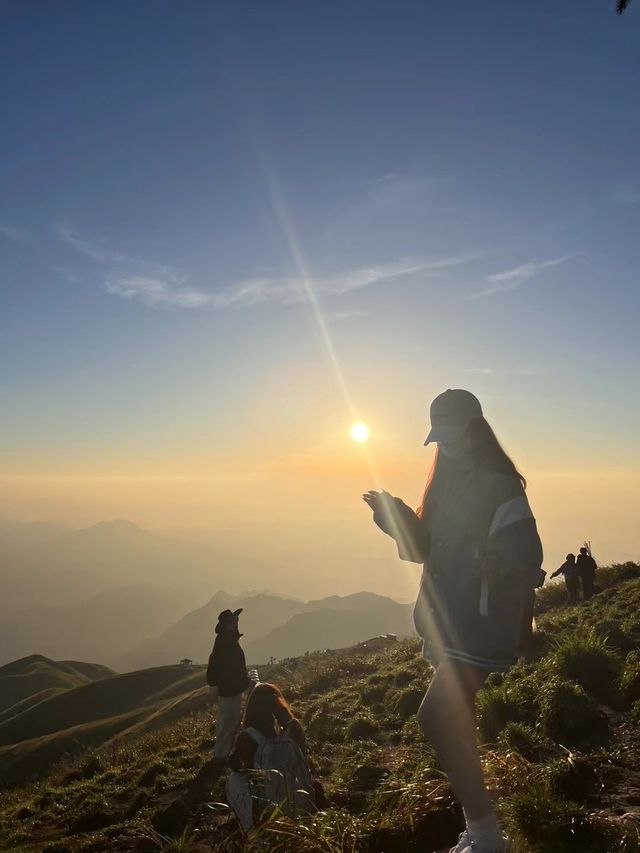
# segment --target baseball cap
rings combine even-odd
[[[424,445],[432,442],[453,443],[460,439],[472,421],[483,416],[481,405],[479,401],[471,392],[461,389],[448,389],[433,400],[430,409],[431,428]]]

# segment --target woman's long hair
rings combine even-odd
[[[281,725],[295,717],[281,691],[276,685],[269,683],[259,683],[252,691],[246,705],[243,721],[243,728],[254,727],[266,737],[272,736],[275,732],[277,724]]]
[[[469,451],[473,466],[478,470],[483,469],[505,474],[519,479],[525,489],[526,481],[523,475],[519,472],[514,463],[502,447],[491,427],[483,416],[472,420],[464,435],[470,442]],[[433,464],[428,477],[421,506],[418,511],[418,515],[422,517],[440,478],[443,466],[443,456],[437,448]]]

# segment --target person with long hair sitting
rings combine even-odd
[[[418,720],[463,807],[467,825],[452,853],[503,853],[506,844],[488,796],[478,749],[474,709],[475,695],[490,672],[507,670],[517,659],[525,619],[531,625],[533,589],[543,582],[541,543],[525,492],[525,480],[502,448],[482,412],[480,402],[468,391],[459,389],[442,392],[431,404],[431,429],[425,444],[437,443],[436,454],[421,506],[417,512],[387,492],[371,491],[363,495],[377,525],[397,541],[400,558],[423,564],[422,580],[414,612],[415,627],[424,640],[423,652],[436,669],[418,713]]]
[[[269,806],[279,806],[283,812],[292,816],[315,810],[316,796],[319,786],[312,780],[307,761],[307,748],[304,730],[278,687],[270,683],[259,683],[254,688],[247,702],[241,728],[227,763],[231,771],[226,785],[227,800],[236,813],[243,830],[248,836],[262,811]]]

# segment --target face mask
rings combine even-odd
[[[446,459],[459,459],[465,456],[469,449],[470,444],[466,434],[455,442],[447,443],[442,442],[438,443],[439,450]]]

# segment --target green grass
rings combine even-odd
[[[637,828],[619,816],[634,808],[633,791],[640,787],[640,657],[634,636],[640,610],[640,567],[628,564],[602,571],[602,592],[590,602],[568,608],[555,590],[541,590],[535,652],[504,676],[493,676],[478,697],[478,717],[485,771],[516,853],[583,851],[590,853],[640,853]],[[314,775],[322,782],[332,804],[325,811],[295,822],[274,813],[251,849],[329,853],[418,853],[452,846],[462,826],[462,815],[429,747],[424,743],[414,716],[432,674],[414,640],[391,642],[380,651],[357,647],[328,654],[313,654],[286,661],[262,672],[263,678],[280,683],[306,728]],[[233,853],[243,848],[235,822],[224,804],[223,782],[208,781],[215,707],[203,706],[192,712],[188,703],[151,725],[146,718],[128,738],[116,736],[63,761],[40,779],[5,790],[0,801],[0,850],[30,853],[108,853],[115,852]]]

